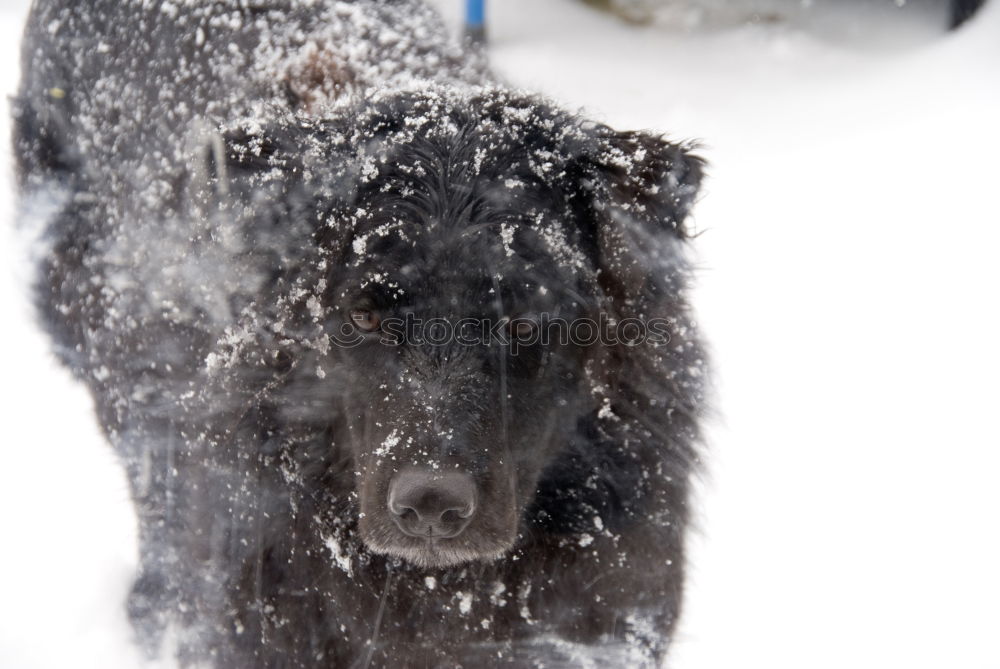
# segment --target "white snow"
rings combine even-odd
[[[471,610],[473,595],[471,592],[460,592],[462,591],[456,593],[455,597],[459,602],[459,610],[462,615],[467,615]]]
[[[383,441],[380,447],[378,447],[373,453],[378,457],[382,457],[388,454],[400,442],[401,437],[397,429],[394,428],[390,433]]]
[[[342,547],[337,536],[329,536],[325,538],[325,544],[330,552],[334,564],[343,571],[349,575],[353,575],[353,568],[350,556]]]
[[[703,141],[711,175],[695,214],[700,287],[694,299],[714,356],[721,419],[712,433],[707,476],[697,506],[701,531],[694,537],[684,618],[673,649],[673,669],[739,667],[861,669],[999,666],[1000,536],[995,529],[1000,500],[1000,440],[997,429],[1000,323],[994,294],[999,283],[1000,213],[995,162],[1000,154],[1000,3],[995,1],[966,29],[905,51],[884,51],[840,44],[777,26],[759,25],[691,33],[623,25],[572,0],[490,2],[491,57],[501,75],[620,128],[649,128]],[[134,668],[142,664],[130,641],[123,603],[136,560],[134,522],[124,478],[98,431],[86,393],[55,365],[26,305],[24,253],[6,224],[2,232],[0,312],[7,315],[0,339],[7,363],[0,390],[5,419],[4,457],[0,466],[0,598],[0,667]],[[7,0],[0,9],[0,90],[11,93],[17,77],[17,43],[27,1]],[[10,190],[0,197],[2,220],[11,219]],[[6,144],[10,122],[2,113],[0,139]],[[454,17],[459,0],[437,0]]]

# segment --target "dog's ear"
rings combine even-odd
[[[688,233],[685,222],[698,193],[703,175],[704,161],[692,153],[693,145],[672,143],[659,136],[640,132],[612,132],[600,138],[596,166],[608,196],[607,202],[614,216],[622,215],[660,231],[670,230],[681,237],[686,237]]]
[[[588,362],[594,403],[590,419],[598,445],[615,454],[626,453],[621,468],[607,467],[602,475],[611,487],[634,486],[636,503],[623,513],[644,522],[656,522],[680,544],[678,530],[684,526],[686,489],[689,474],[697,457],[698,418],[703,402],[704,356],[685,294],[690,272],[684,240],[690,236],[688,218],[699,191],[705,162],[692,153],[691,145],[673,143],[655,135],[598,127],[590,139],[588,162],[583,177],[582,203],[597,263],[598,306],[602,320],[610,325],[611,344],[591,347]],[[638,339],[629,333],[632,323],[642,332]],[[630,328],[617,327],[628,320]]]
[[[615,311],[641,315],[642,305],[637,303],[643,295],[681,287],[685,266],[680,240],[689,237],[688,216],[698,194],[704,170],[704,161],[692,153],[693,145],[673,143],[659,136],[640,132],[618,132],[599,126],[595,144],[589,158],[589,208],[593,223],[593,235],[596,242],[601,283],[607,296],[616,302]]]

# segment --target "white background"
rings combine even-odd
[[[1000,371],[1000,168],[1000,3],[995,2],[964,29],[903,51],[882,51],[825,39],[780,25],[684,31],[632,28],[570,0],[505,0],[491,3],[493,61],[505,77],[619,128],[655,128],[677,138],[701,138],[712,168],[696,213],[699,288],[694,298],[716,361],[718,408],[699,497],[686,614],[669,664],[676,669],[781,668],[1000,668],[1000,438],[997,427]],[[88,398],[54,363],[26,305],[26,256],[7,223],[0,235],[0,327],[2,428],[0,475],[0,667],[137,667],[122,604],[135,561],[134,524],[124,480],[97,429]],[[4,0],[0,13],[0,92],[13,92],[17,75],[17,44],[27,2]],[[2,221],[12,220],[7,112],[0,114]],[[456,17],[459,0],[436,0]]]

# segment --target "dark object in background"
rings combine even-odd
[[[953,28],[959,26],[974,15],[981,7],[986,0],[952,0],[952,17],[951,24]]]
[[[680,608],[690,473],[696,468],[705,362],[687,305],[686,218],[697,194],[703,163],[685,147],[646,133],[618,132],[492,83],[491,75],[451,46],[437,15],[416,0],[250,4],[242,0],[196,3],[36,0],[26,30],[14,137],[23,215],[43,210],[50,251],[39,267],[36,302],[61,359],[91,390],[102,427],[126,468],[139,519],[141,568],[128,604],[134,627],[151,653],[170,628],[182,667],[575,667],[591,662],[610,667],[654,667],[667,650]],[[413,320],[397,331],[389,322],[404,317],[497,323],[503,332],[539,332],[546,314],[569,322],[663,324],[670,341],[634,343],[622,332],[612,342],[423,341]]]
[[[626,21],[641,25],[657,23],[685,31],[709,30],[720,27],[731,27],[749,24],[784,24],[829,40],[864,47],[898,47],[925,42],[968,21],[983,4],[985,0],[909,0],[897,3],[889,0],[770,0],[583,0],[591,5],[612,12]]]

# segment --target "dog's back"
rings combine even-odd
[[[176,168],[178,139],[191,134],[193,124],[215,125],[235,118],[286,113],[335,101],[340,95],[377,86],[397,87],[414,79],[459,84],[482,83],[487,75],[479,62],[463,56],[448,40],[438,16],[423,3],[415,0],[336,2],[283,1],[259,3],[223,0],[200,4],[104,0],[82,3],[69,0],[34,2],[24,38],[17,151],[21,178],[41,172],[64,169],[73,161],[92,171],[128,172],[143,165],[154,171],[145,178],[166,176],[163,169]]]
[[[448,41],[439,17],[423,3],[415,0],[340,2],[281,1],[256,3],[227,0],[192,5],[168,2],[48,0],[34,3],[24,35],[21,83],[15,103],[15,153],[20,183],[27,190],[43,187],[96,196],[113,195],[120,204],[129,202],[133,211],[103,212],[107,226],[180,212],[190,194],[190,168],[197,154],[212,150],[212,134],[220,124],[267,117],[270,121],[318,111],[355,92],[422,80],[461,85],[483,82],[488,75],[475,59],[468,63]],[[71,349],[82,342],[75,339],[64,342]],[[124,231],[107,229],[108,236]]]

